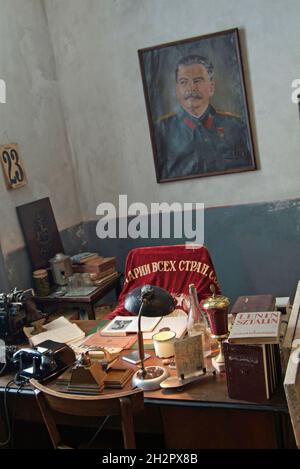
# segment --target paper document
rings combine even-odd
[[[100,335],[100,331],[98,331],[87,338],[82,344],[83,345],[93,347],[110,347],[117,348],[119,347],[123,349],[129,349],[135,343],[137,339],[137,335],[129,335],[125,337],[105,336]]]
[[[77,326],[77,324],[72,323],[62,316],[47,324],[43,325],[45,331],[35,335],[32,335],[33,327],[25,328],[23,330],[31,345],[35,346],[42,342],[46,340],[52,340],[57,342],[69,344],[85,337],[85,333]]]
[[[180,338],[183,337],[187,329],[187,316],[186,314],[183,316],[173,316],[169,317],[167,316],[162,318],[156,326],[151,332],[143,332],[143,339],[146,340],[152,339],[153,335],[162,330],[168,330],[172,331],[176,333],[176,338]]]

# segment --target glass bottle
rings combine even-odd
[[[188,316],[187,329],[188,335],[191,336],[202,334],[203,351],[205,359],[211,354],[210,335],[207,321],[200,307],[198,300],[197,292],[194,284],[189,284],[189,297],[190,303]]]

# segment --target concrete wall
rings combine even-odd
[[[79,248],[97,249],[104,255],[116,255],[122,270],[128,249],[140,245],[181,243],[179,239],[138,240],[98,240],[95,235],[96,206],[102,202],[117,202],[119,194],[128,194],[128,203],[139,201],[148,205],[152,202],[203,202],[208,207],[205,217],[205,241],[212,255],[224,292],[233,298],[239,294],[272,292],[278,295],[290,295],[300,275],[299,229],[299,122],[297,106],[291,102],[291,83],[298,75],[300,29],[298,25],[300,6],[298,0],[213,0],[209,3],[202,0],[47,0],[41,1],[1,0],[0,78],[6,79],[8,104],[0,104],[1,142],[18,141],[30,182],[25,188],[9,192],[1,185],[1,216],[0,237],[4,258],[0,258],[0,276],[5,262],[8,281],[27,283],[30,275],[30,266],[15,212],[16,205],[49,196],[64,243],[69,253]],[[156,183],[137,49],[224,30],[239,27],[259,171],[160,184]]]
[[[293,296],[300,276],[300,260],[299,243],[300,221],[300,198],[289,201],[238,205],[223,207],[208,208],[205,212],[205,243],[211,255],[223,293],[230,297],[232,304],[239,295],[270,294],[277,296]],[[171,238],[149,239],[111,239],[99,240],[96,235],[95,221],[85,224],[90,244],[88,249],[97,250],[108,256],[117,255],[118,267],[121,271],[124,267],[126,257],[130,249],[143,246],[181,244],[187,240],[182,237],[176,237],[171,229]],[[150,227],[150,218],[148,222]]]
[[[10,258],[16,256],[16,250],[22,250],[24,242],[17,217],[15,207],[19,205],[46,197],[50,198],[59,230],[63,230],[81,222],[81,216],[78,198],[77,185],[66,128],[63,116],[52,48],[43,3],[36,0],[0,0],[0,78],[6,81],[7,104],[0,103],[0,144],[18,142],[27,175],[28,183],[25,187],[11,191],[7,190],[2,175],[0,179],[1,221],[0,226],[0,242],[3,253],[3,261],[10,276],[14,276],[14,283],[19,281],[23,284],[23,275],[18,276],[20,271],[30,269],[26,254],[22,254],[20,262],[10,264]]]
[[[83,215],[85,220],[95,219],[96,205],[104,201],[116,201],[118,194],[128,194],[129,203],[139,201],[147,203],[158,201],[203,202],[207,206],[215,206],[286,199],[299,197],[300,143],[299,122],[297,106],[291,102],[291,82],[298,74],[300,30],[299,25],[300,4],[298,0],[185,0],[63,0],[45,0],[46,7],[57,66],[57,72],[63,98],[65,116],[73,151],[80,188]],[[141,48],[229,29],[239,27],[241,34],[242,53],[246,71],[247,85],[260,170],[252,172],[219,176],[157,185],[156,181],[137,50]]]
[[[78,201],[78,194],[66,129],[62,111],[53,53],[44,10],[42,2],[34,0],[0,0],[1,13],[0,18],[0,76],[6,81],[7,93],[7,103],[0,105],[0,142],[4,144],[15,142],[19,144],[28,180],[27,186],[13,191],[7,191],[3,178],[0,186],[1,208],[1,220],[0,233],[3,252],[6,253],[21,247],[24,243],[17,218],[15,206],[45,197],[50,197],[55,216],[59,229],[63,229],[82,221]]]
[[[98,250],[105,255],[117,255],[121,270],[130,248],[138,245],[167,244],[182,241],[177,239],[141,240],[113,240],[99,241],[95,234],[95,214],[97,205],[102,202],[117,202],[119,194],[128,194],[128,203],[140,201],[148,205],[152,202],[203,202],[208,209],[205,215],[205,241],[212,255],[223,290],[233,299],[238,295],[272,292],[277,295],[292,295],[296,282],[300,277],[299,227],[299,157],[300,139],[298,109],[291,99],[291,83],[298,75],[300,30],[299,25],[300,3],[296,0],[185,0],[63,0],[45,0],[45,4],[56,61],[65,117],[80,190],[82,214],[89,233],[89,248]],[[138,59],[138,49],[224,30],[239,27],[253,131],[259,168],[257,171],[161,184],[156,183],[146,110]]]

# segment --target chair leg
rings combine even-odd
[[[120,397],[121,415],[121,419],[124,447],[126,449],[135,449],[136,447],[135,440],[134,425],[132,409],[131,402],[128,397]]]
[[[57,429],[57,427],[54,419],[51,412],[49,411],[47,403],[44,397],[40,391],[36,391],[38,392],[35,392],[38,405],[45,423],[54,448],[57,449],[64,446],[61,440],[61,437]]]

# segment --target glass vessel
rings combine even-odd
[[[206,319],[200,307],[198,300],[197,292],[194,284],[189,284],[189,297],[190,303],[188,316],[187,329],[188,335],[191,336],[201,334],[202,336],[203,349],[204,357],[208,357],[211,353],[211,339]]]

